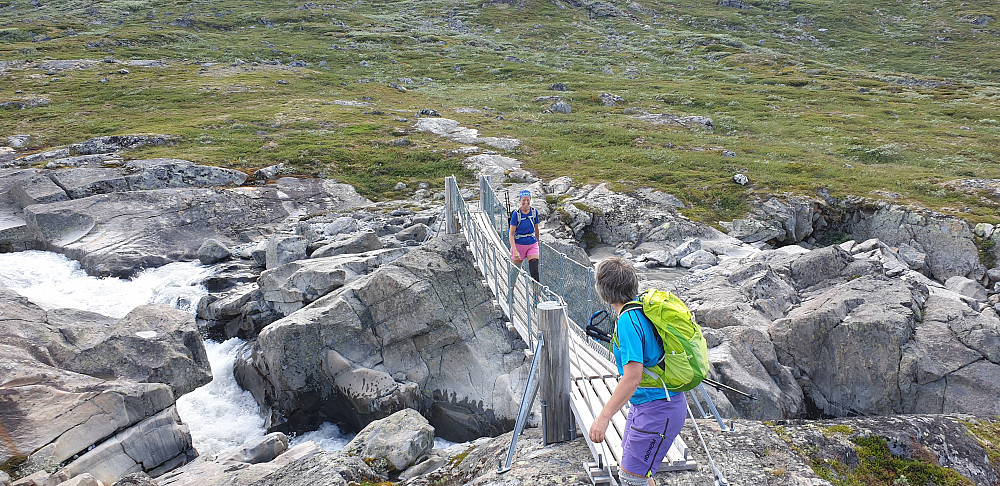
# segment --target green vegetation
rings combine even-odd
[[[16,111],[0,110],[0,135],[32,133],[37,151],[108,133],[167,133],[181,137],[174,146],[141,149],[130,157],[170,156],[246,170],[282,162],[301,174],[333,177],[352,184],[372,199],[393,198],[396,182],[441,184],[443,174],[467,178],[460,155],[450,155],[460,144],[412,131],[416,111],[430,107],[488,136],[520,138],[524,144],[505,154],[519,159],[545,180],[568,174],[578,182],[608,182],[617,190],[649,185],[676,195],[691,206],[685,213],[698,220],[715,221],[741,216],[752,193],[812,193],[825,187],[834,196],[897,192],[901,203],[915,203],[980,222],[998,218],[997,201],[947,189],[942,183],[964,177],[999,178],[1000,94],[994,53],[1000,48],[999,21],[978,26],[973,20],[996,9],[991,0],[908,2],[750,0],[751,10],[732,9],[697,0],[604,3],[609,9],[578,7],[547,0],[458,4],[441,0],[343,3],[129,0],[96,3],[69,0],[32,6],[28,0],[0,1],[0,61],[34,61],[0,66],[0,102],[45,98],[50,104]],[[166,68],[99,63],[85,69],[39,68],[45,60],[164,59]],[[712,117],[714,129],[650,123],[632,115],[643,112]],[[570,115],[542,113],[553,101],[534,101],[538,96],[561,96],[574,107]],[[604,106],[598,96],[605,91],[625,98],[624,106]],[[411,145],[396,148],[381,143],[405,135]],[[736,171],[750,176],[747,188],[730,181]],[[370,102],[369,106],[345,106],[337,100]],[[559,81],[569,87],[565,93],[547,89]]]
[[[846,425],[841,424],[837,424],[822,428],[824,436],[829,437],[839,434],[840,435],[846,435],[848,436],[854,433],[853,427]]]
[[[1000,469],[1000,416],[996,416],[991,420],[974,420],[963,422],[970,432],[985,450],[992,466],[996,469]]]

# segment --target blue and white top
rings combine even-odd
[[[659,363],[663,356],[663,348],[658,338],[651,322],[640,309],[632,309],[620,314],[616,325],[617,329],[618,345],[611,346],[619,373],[624,375],[624,364],[631,362],[640,362],[645,367],[652,367]],[[665,391],[662,387],[638,387],[628,402],[635,405],[666,398]],[[676,392],[669,392],[672,397]]]
[[[535,229],[538,223],[538,214],[536,209],[530,208],[528,214],[523,214],[519,208],[512,211],[509,220],[510,226],[515,226],[514,240],[516,244],[523,245],[530,245],[537,242],[535,235]]]

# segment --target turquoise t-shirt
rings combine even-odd
[[[624,373],[624,364],[631,362],[641,362],[645,368],[658,364],[663,355],[663,349],[656,335],[652,324],[639,309],[632,309],[620,315],[616,325],[619,345],[612,347],[617,367],[620,374]],[[664,389],[660,387],[639,387],[629,400],[631,404],[637,405],[666,397]],[[676,392],[669,392],[672,397]]]

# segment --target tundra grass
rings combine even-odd
[[[727,8],[697,0],[594,3],[588,8],[550,0],[503,0],[472,4],[439,0],[337,3],[121,0],[96,4],[71,0],[32,5],[26,0],[0,1],[0,60],[42,62],[48,59],[163,59],[167,67],[139,67],[103,62],[90,68],[52,72],[17,64],[0,67],[0,102],[45,98],[49,104],[22,110],[0,110],[0,135],[31,134],[35,151],[101,135],[148,132],[179,135],[176,145],[143,149],[129,157],[167,156],[247,170],[280,162],[302,174],[332,177],[353,184],[370,199],[397,197],[394,184],[424,181],[440,186],[443,175],[467,176],[453,141],[413,132],[416,111],[430,107],[488,136],[519,138],[525,143],[508,153],[544,180],[565,175],[584,183],[608,182],[617,189],[651,186],[673,193],[689,204],[688,216],[711,222],[742,216],[750,197],[789,193],[872,196],[921,205],[976,221],[997,221],[997,200],[951,190],[944,183],[961,178],[1000,178],[1000,72],[993,56],[1000,44],[1000,21],[989,1],[945,2],[774,0],[747,1],[748,9]],[[643,112],[712,117],[714,129],[646,122],[635,117]],[[560,96],[574,108],[570,115],[543,113],[554,101],[545,97]],[[624,97],[625,104],[604,107],[598,96],[606,91]],[[746,187],[731,182],[738,171],[751,179]],[[410,145],[393,147],[385,142],[405,136]],[[549,90],[553,83],[565,83],[569,91]],[[367,106],[344,106],[336,101],[367,102]]]

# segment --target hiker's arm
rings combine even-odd
[[[633,395],[641,381],[643,368],[641,363],[632,361],[625,364],[623,368],[624,373],[611,397],[598,416],[590,429],[589,435],[592,441],[596,443],[602,442],[605,438],[605,434],[611,419],[625,404]]]
[[[509,238],[510,248],[512,253],[512,255],[515,250],[514,233],[515,235],[516,226],[511,225],[508,234]]]

